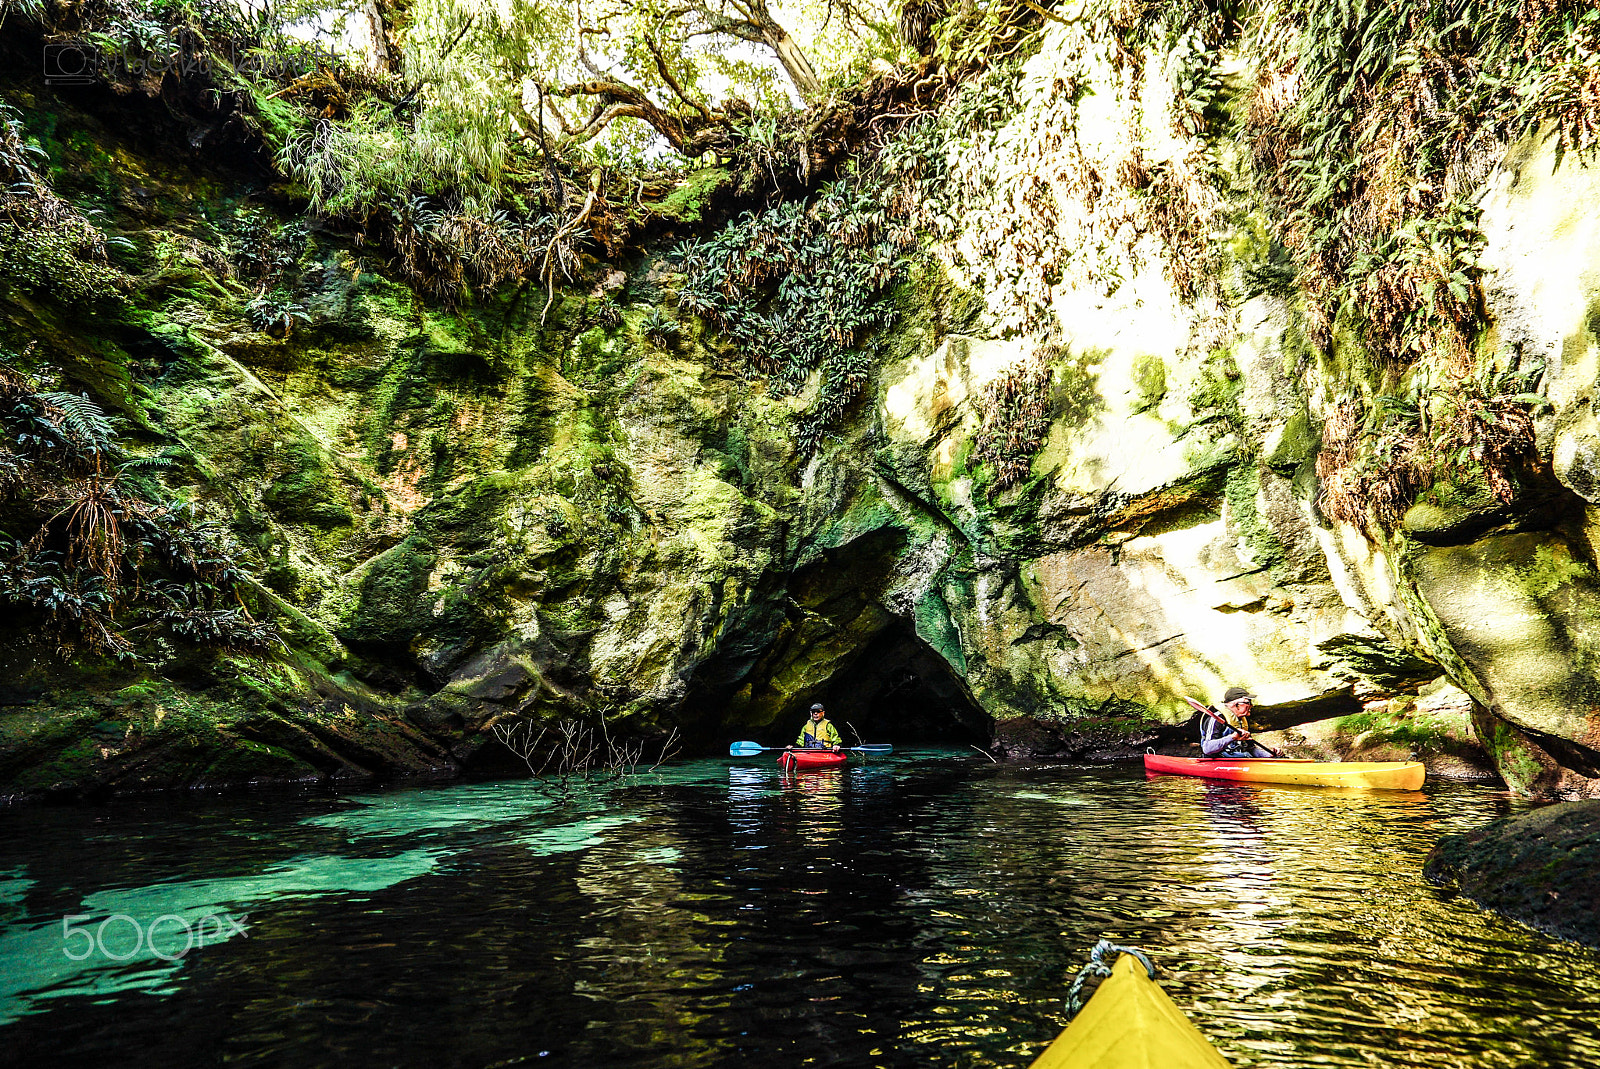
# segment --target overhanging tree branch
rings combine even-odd
[[[657,105],[644,91],[613,78],[598,78],[591,81],[545,87],[549,94],[567,98],[585,96],[595,99],[594,111],[583,125],[567,132],[563,140],[566,146],[580,144],[594,138],[618,118],[634,118],[646,122],[667,140],[678,153],[688,158],[695,158],[714,148],[730,146],[730,125],[726,116],[701,106],[699,116],[679,116]]]
[[[823,87],[808,59],[787,31],[771,14],[763,0],[748,0],[731,5],[739,18],[699,3],[692,3],[676,9],[675,14],[694,18],[702,24],[703,29],[691,30],[687,36],[702,36],[710,34],[723,34],[766,47],[774,53],[802,98],[809,100],[821,95]]]
[[[701,102],[687,95],[676,77],[672,74],[657,42],[653,37],[646,37],[646,43],[653,56],[659,73],[663,81],[681,101],[698,111],[707,122],[714,120],[711,111]]]

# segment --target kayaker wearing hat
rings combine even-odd
[[[819,702],[810,707],[810,718],[804,725],[795,745],[804,748],[823,748],[839,750],[841,739],[836,729],[826,717],[824,706]]]
[[[1253,740],[1249,719],[1254,699],[1245,688],[1234,686],[1225,691],[1222,703],[1221,720],[1208,716],[1201,716],[1201,749],[1207,757],[1235,758],[1272,757],[1275,753]]]

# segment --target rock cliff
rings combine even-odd
[[[166,483],[235,533],[258,610],[276,621],[286,643],[270,655],[152,647],[122,661],[56,649],[33,610],[15,608],[1,646],[0,781],[12,796],[216,783],[449,773],[507,757],[494,732],[515,724],[602,723],[606,733],[710,745],[737,733],[782,738],[814,699],[864,735],[989,741],[1014,754],[1102,750],[1189,719],[1182,697],[1249,684],[1271,726],[1369,738],[1375,729],[1400,755],[1480,745],[1515,791],[1552,798],[1600,794],[1600,664],[1594,655],[1600,440],[1592,410],[1600,352],[1600,171],[1541,132],[1518,139],[1474,184],[1484,308],[1468,357],[1488,399],[1525,394],[1533,447],[1506,486],[1468,465],[1408,491],[1385,524],[1381,482],[1357,459],[1365,414],[1409,388],[1349,317],[1323,323],[1295,289],[1254,192],[1255,165],[1191,104],[1202,82],[1213,110],[1241,106],[1261,57],[1161,43],[1119,52],[1084,23],[1049,23],[1031,57],[957,98],[938,122],[962,122],[966,146],[938,178],[905,177],[918,239],[877,283],[871,367],[835,402],[828,364],[779,389],[760,340],[697,308],[693,242],[723,225],[692,196],[661,207],[655,232],[549,294],[525,283],[451,302],[402,285],[385,259],[305,214],[293,190],[246,150],[221,153],[154,102],[20,82],[4,88],[22,134],[47,157],[54,189],[120,239],[103,293],[79,294],[64,282],[77,261],[31,251],[29,233],[8,231],[0,340],[42,390],[83,391],[113,415],[132,451],[173,457]],[[1450,726],[1415,711],[1445,687],[1461,698]],[[724,196],[726,175],[708,167],[683,186]],[[1445,401],[1420,394],[1420,420],[1446,421]]]

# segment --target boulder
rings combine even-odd
[[[1460,893],[1487,908],[1552,935],[1600,948],[1600,800],[1559,803],[1518,817],[1499,820],[1470,833],[1444,837],[1431,853],[1424,866],[1424,875],[1437,884]]]

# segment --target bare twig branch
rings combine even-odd
[[[586,221],[593,209],[600,190],[604,174],[604,168],[597,168],[592,177],[588,195],[579,213],[560,227],[546,247],[542,268],[548,287],[547,302],[541,314],[542,325],[554,300],[555,274],[552,257],[556,255],[559,243]],[[567,273],[559,257],[556,264],[562,267],[562,273]]]
[[[653,36],[645,38],[662,79],[679,99],[700,113],[707,122],[713,121],[712,113],[703,103],[690,97],[684,90],[678,80],[671,72],[656,40]]]

